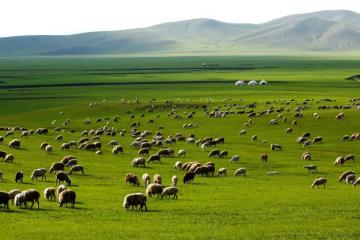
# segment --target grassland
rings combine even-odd
[[[148,212],[125,212],[122,207],[123,197],[128,193],[145,191],[144,186],[134,187],[125,185],[124,176],[128,171],[140,176],[147,171],[150,175],[161,173],[165,185],[171,185],[171,175],[181,176],[185,173],[172,169],[177,158],[165,158],[162,164],[150,164],[144,169],[131,167],[130,162],[137,154],[137,150],[130,149],[131,135],[113,137],[102,136],[104,156],[97,156],[92,152],[75,149],[64,152],[59,151],[60,143],[53,140],[58,133],[51,131],[48,136],[31,136],[27,139],[22,139],[22,150],[9,150],[5,144],[0,149],[15,154],[14,164],[0,163],[0,171],[4,172],[5,183],[0,183],[0,190],[36,188],[41,191],[46,187],[55,186],[55,174],[48,174],[47,182],[32,182],[29,177],[33,168],[47,167],[69,154],[75,155],[86,168],[86,176],[72,176],[74,184],[71,188],[78,194],[76,209],[59,208],[58,204],[41,199],[40,210],[30,210],[18,209],[12,206],[10,212],[0,211],[0,216],[3,221],[0,233],[2,239],[68,239],[180,239],[358,239],[360,219],[359,190],[348,185],[338,183],[337,178],[344,170],[360,171],[358,162],[348,163],[343,167],[334,167],[332,163],[337,156],[347,154],[360,155],[359,142],[340,142],[341,136],[359,131],[360,111],[345,110],[345,121],[336,121],[335,116],[340,110],[317,110],[317,100],[327,97],[337,100],[329,105],[346,105],[350,98],[359,97],[359,82],[343,80],[348,76],[359,74],[360,60],[337,57],[263,57],[257,56],[237,57],[163,57],[141,58],[98,57],[76,58],[0,58],[0,126],[21,126],[32,129],[43,127],[52,128],[51,121],[57,119],[57,125],[67,130],[74,129],[75,133],[66,132],[61,133],[67,141],[79,139],[82,129],[103,127],[104,123],[95,123],[96,118],[120,116],[119,123],[110,122],[111,127],[129,130],[133,121],[141,121],[140,130],[157,131],[159,126],[164,127],[163,134],[167,136],[180,132],[187,136],[192,132],[199,138],[208,136],[225,137],[225,144],[217,147],[241,156],[240,163],[230,164],[228,159],[213,159],[217,168],[227,167],[229,177],[196,177],[194,184],[179,186],[180,194],[178,200],[164,200],[153,198],[148,200]],[[244,123],[248,121],[248,116],[235,114],[222,119],[211,119],[202,112],[201,106],[208,104],[210,108],[232,104],[246,105],[257,101],[257,112],[266,108],[265,101],[273,99],[296,99],[291,105],[285,106],[278,101],[273,107],[293,108],[308,98],[313,99],[292,135],[285,135],[284,131],[293,119],[293,112],[283,113],[289,122],[270,127],[267,122],[276,115],[254,118],[246,136],[239,135]],[[309,150],[314,155],[311,164],[318,165],[319,173],[308,173],[301,167],[306,163],[299,159],[304,150],[302,146],[295,143],[295,138],[305,132],[310,132],[315,136],[324,136],[324,144],[312,145]],[[207,152],[203,152],[196,146],[180,142],[173,146],[175,150],[186,149],[187,155],[182,161],[208,162]],[[233,83],[238,79],[264,79],[270,82],[269,86],[235,87]],[[177,104],[179,114],[196,110],[195,119],[177,120],[165,115]],[[111,148],[105,144],[112,139],[116,139],[125,147],[125,154],[118,156],[111,155]],[[329,183],[326,189],[310,189],[311,182],[318,177],[326,177]],[[49,155],[39,149],[40,142],[50,142],[54,147],[54,153]],[[244,178],[236,178],[231,175],[238,167],[246,167],[249,174]],[[26,176],[24,184],[14,184],[14,172],[23,170]],[[269,147],[272,142],[282,144],[285,151],[271,153]],[[261,152],[270,153],[270,161],[264,164],[258,159]],[[197,123],[198,127],[194,129],[182,129],[183,123]],[[89,127],[81,123],[86,117],[94,121]],[[279,171],[279,176],[266,176],[267,171]],[[156,106],[153,114],[144,111],[152,105]],[[71,124],[65,127],[60,124],[66,119],[71,119]],[[321,116],[319,121],[314,120],[313,114],[316,110]],[[250,137],[255,134],[259,136],[259,142],[252,142]],[[212,67],[201,67],[202,62],[219,65]],[[89,108],[89,102],[98,103],[95,107]],[[151,119],[155,119],[155,124],[146,124]],[[141,103],[135,104],[135,98],[139,98]],[[172,104],[165,104],[165,100],[172,100]],[[222,102],[227,97],[231,102]],[[136,119],[129,119],[133,113]]]

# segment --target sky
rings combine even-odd
[[[67,34],[107,30],[117,30],[144,27],[166,22],[197,18],[210,18],[232,23],[260,23],[287,15],[324,10],[345,9],[360,12],[360,4],[358,0],[0,0],[0,37],[23,35],[46,35]]]

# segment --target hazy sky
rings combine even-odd
[[[246,22],[259,23],[287,15],[329,9],[345,9],[360,12],[360,0],[0,0],[0,36],[28,35],[33,34],[67,34],[103,30],[116,30],[148,26],[164,22],[195,18],[211,18],[223,21],[241,23]]]

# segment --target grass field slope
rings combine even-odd
[[[221,54],[278,52],[283,53],[306,52],[348,52],[359,51],[360,47],[360,15],[354,12],[342,10],[332,10],[288,16],[261,24],[243,24],[227,23],[209,19],[195,19],[176,22],[172,22],[144,28],[117,31],[95,32],[85,33],[63,36],[24,36],[0,38],[0,56],[79,55],[122,54],[169,54]]]
[[[0,59],[0,136],[4,136],[0,151],[13,155],[14,159],[5,161],[0,156],[0,191],[36,189],[40,194],[40,207],[18,207],[9,203],[9,209],[0,208],[1,229],[0,234],[1,239],[208,239],[358,239],[360,219],[359,187],[350,180],[339,182],[340,175],[346,171],[353,171],[357,180],[360,172],[359,123],[359,81],[344,79],[359,74],[360,61],[353,58],[338,57],[224,56],[199,56],[195,57],[145,57],[139,58],[101,57],[37,57]],[[57,188],[55,172],[49,172],[51,165],[72,154],[84,169],[84,173],[71,173],[71,185],[66,187],[76,193],[75,206],[59,206],[57,197],[55,201],[45,200],[43,190],[49,187]],[[124,197],[128,194],[137,193],[145,194],[146,187],[142,179],[143,173],[149,173],[152,183],[154,174],[161,174],[163,187],[171,187],[174,174],[179,178],[177,199],[146,196],[147,211],[125,210],[123,206]],[[173,168],[177,161],[199,163],[203,168],[210,161],[215,167],[214,174],[200,174],[199,169],[193,182],[183,184],[183,177],[190,170]],[[174,155],[161,157],[161,163],[145,161],[145,167],[131,165],[134,158],[143,157],[147,159],[162,149],[174,149]],[[265,79],[269,85],[235,86],[234,82],[241,79],[247,81]],[[33,169],[46,168],[46,179],[31,180]],[[125,176],[130,172],[139,178],[140,186],[125,183]],[[139,155],[139,142],[150,143],[149,155]],[[314,179],[325,178],[327,185],[311,188]],[[123,153],[114,155],[112,141],[123,147]],[[212,150],[228,151],[227,155],[208,157]],[[24,172],[23,183],[15,183],[15,172]],[[9,143],[15,139],[20,139],[20,148],[9,148]],[[337,157],[353,155],[355,160],[341,160],[334,166]],[[233,176],[238,168],[246,168],[246,176]],[[52,145],[52,152],[39,148],[42,143]],[[269,144],[279,144],[283,149],[272,151]],[[303,152],[310,152],[311,160],[302,160]],[[47,128],[47,134],[35,134],[38,128]],[[304,165],[315,165],[318,171],[308,171]],[[221,168],[226,168],[227,176],[216,175]],[[311,135],[304,142],[297,139],[306,133]],[[74,146],[61,150],[61,145],[71,142]],[[268,154],[267,161],[261,161],[260,154]],[[176,156],[181,149],[186,151],[185,156]],[[229,161],[235,155],[239,156],[239,161]],[[339,20],[330,13],[329,21]],[[244,32],[253,26],[243,25]],[[163,146],[155,146],[154,138]],[[69,173],[71,168],[65,166],[64,171]],[[232,26],[222,31],[232,31]],[[336,118],[341,112],[344,116]]]

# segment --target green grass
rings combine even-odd
[[[98,157],[95,153],[76,149],[63,152],[59,150],[61,143],[54,141],[56,134],[52,129],[48,136],[31,136],[27,139],[22,139],[22,150],[9,150],[5,144],[0,149],[15,154],[14,164],[0,163],[0,170],[4,172],[5,183],[0,183],[0,190],[7,191],[15,188],[24,189],[35,188],[42,192],[46,187],[55,186],[55,174],[47,174],[47,182],[32,182],[29,178],[33,168],[47,167],[69,154],[75,155],[85,167],[86,175],[74,175],[72,188],[77,194],[76,208],[59,208],[57,203],[45,201],[42,196],[39,210],[16,209],[13,205],[10,212],[0,210],[0,216],[3,221],[0,237],[4,239],[59,239],[69,238],[78,239],[257,239],[357,239],[360,233],[358,228],[360,216],[358,200],[359,190],[348,185],[338,183],[337,177],[345,170],[360,171],[358,162],[348,163],[343,167],[334,167],[333,162],[337,156],[348,154],[360,155],[359,142],[340,142],[342,135],[359,131],[360,110],[343,110],[346,116],[344,121],[336,121],[335,116],[340,110],[317,110],[318,104],[341,105],[348,104],[350,98],[359,97],[359,82],[343,80],[344,78],[358,73],[360,61],[349,58],[328,59],[319,57],[223,57],[92,58],[52,58],[0,59],[0,86],[102,82],[126,82],[126,85],[105,86],[9,88],[0,90],[0,126],[21,126],[33,129],[40,127],[52,128],[50,122],[56,118],[58,127],[66,119],[71,119],[71,124],[61,133],[67,141],[80,139],[81,130],[101,128],[105,123],[95,123],[96,118],[120,116],[119,123],[110,122],[110,127],[130,130],[130,124],[135,121],[141,121],[140,131],[149,130],[155,133],[161,125],[164,136],[173,135],[179,132],[186,136],[193,132],[199,138],[208,136],[225,137],[225,144],[217,147],[229,151],[230,156],[237,154],[241,157],[240,163],[230,164],[228,159],[213,159],[217,169],[225,166],[228,170],[228,177],[195,177],[195,184],[179,184],[179,200],[148,198],[148,212],[124,211],[122,205],[124,196],[129,193],[146,191],[143,184],[139,187],[125,186],[124,175],[130,171],[140,177],[145,171],[151,175],[160,173],[166,186],[170,185],[172,176],[177,174],[181,178],[185,172],[173,170],[173,165],[179,158],[164,158],[162,164],[149,164],[145,169],[131,167],[130,162],[138,153],[128,145],[134,140],[127,133],[125,137],[100,136],[105,155]],[[283,113],[289,122],[273,126],[268,125],[269,120],[276,117],[275,113],[265,117],[255,117],[245,136],[238,135],[244,123],[248,121],[248,116],[235,114],[222,119],[211,119],[203,113],[201,106],[208,104],[210,110],[218,106],[224,110],[231,104],[246,105],[253,102],[258,102],[257,111],[266,109],[265,101],[273,99],[296,99],[290,106],[277,102],[275,108],[283,107],[292,111]],[[324,144],[312,145],[308,150],[314,155],[311,163],[300,160],[304,148],[294,142],[303,132],[312,132],[312,137],[324,136]],[[180,161],[208,162],[207,152],[203,152],[196,146],[180,142],[173,146],[174,150],[186,149],[188,155]],[[293,119],[293,109],[306,98],[313,98],[293,134],[285,136],[284,132]],[[265,79],[270,82],[270,86],[234,87],[234,80],[241,79]],[[166,115],[177,104],[178,113],[196,111],[194,119],[176,120]],[[112,138],[118,140],[125,149],[125,154],[118,156],[111,155],[111,148],[106,145]],[[326,189],[310,189],[311,182],[318,177],[325,177],[329,180]],[[40,142],[50,142],[54,148],[54,153],[49,155],[39,149]],[[14,184],[14,173],[20,170],[25,172],[25,184]],[[231,176],[238,167],[246,167],[249,171],[245,178]],[[278,143],[284,146],[284,151],[271,153],[269,143]],[[306,164],[318,165],[319,173],[309,173],[302,168]],[[212,69],[198,69],[203,62],[220,64]],[[264,152],[271,154],[268,163],[260,162],[259,155]],[[315,103],[323,97],[336,99],[336,103]],[[197,123],[198,127],[194,129],[182,129],[183,123]],[[252,70],[228,70],[239,66],[253,66]],[[84,118],[91,118],[92,124],[88,126],[81,124]],[[130,84],[135,81],[141,82],[150,81],[154,83],[143,85]],[[279,171],[279,176],[267,176],[268,171]],[[260,141],[252,142],[250,137],[256,133]],[[145,112],[151,105],[155,105],[154,113]],[[315,111],[322,117],[317,122],[313,116]],[[184,82],[176,84],[160,84],[165,81]],[[203,84],[194,84],[186,81],[207,81]],[[90,103],[98,102],[97,106],[89,108]],[[230,102],[223,102],[223,98],[232,98]],[[151,119],[156,119],[154,124],[146,123]],[[172,104],[165,104],[165,100],[173,100]],[[74,129],[77,133],[69,133],[68,129]],[[138,96],[140,104],[133,103]],[[131,114],[135,114],[135,119],[130,119]],[[6,138],[6,143],[13,138]]]

